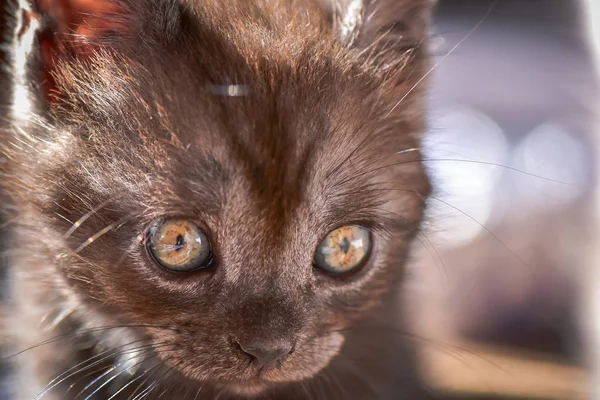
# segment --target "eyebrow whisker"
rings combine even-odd
[[[119,220],[107,226],[88,238],[78,247],[74,251],[75,254],[77,254],[87,247],[102,236],[116,228],[120,227],[122,225],[133,217],[130,215]]]

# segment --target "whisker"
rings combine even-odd
[[[370,380],[364,377],[359,368],[356,364],[355,360],[344,358],[344,363],[338,365],[342,368],[349,374],[351,379],[355,379],[365,384],[373,396],[372,398],[380,398],[380,393]]]
[[[51,332],[74,312],[75,312],[76,308],[75,306],[70,306],[63,309],[50,320],[47,325],[43,326],[43,332]],[[47,313],[41,320],[40,325],[45,323],[49,318],[51,314]]]
[[[108,399],[108,400],[112,400],[122,392],[128,387],[137,381],[143,378],[149,372],[161,367],[161,363],[151,367],[142,372],[139,376],[135,377],[126,384],[123,386]]]
[[[128,398],[127,400],[132,400],[132,399],[136,394],[149,380],[159,369],[160,368],[158,368],[155,370],[149,375],[139,384]],[[165,365],[162,363],[160,364],[158,364],[157,367],[163,367]]]
[[[335,184],[341,185],[364,176],[372,174],[378,171],[397,166],[414,163],[443,162],[450,162],[474,164],[505,169],[514,172],[553,183],[569,186],[575,186],[574,184],[550,178],[529,172],[513,167],[495,163],[477,160],[465,159],[439,158],[423,158],[414,160],[402,161],[388,164],[371,169],[352,176]],[[405,154],[405,152],[400,152],[399,154]]]
[[[222,389],[217,393],[217,396],[213,399],[215,400],[219,400],[224,393],[225,391],[226,390]]]
[[[128,352],[136,352],[147,348],[152,349],[153,345],[149,344],[122,351],[120,349],[145,340],[143,339],[120,346],[116,349],[111,349],[89,358],[73,367],[70,368],[59,375],[50,382],[43,388],[35,399],[38,400],[45,396],[50,391],[68,379],[80,373],[103,363],[104,362],[121,354],[128,354]],[[91,362],[91,364],[87,365],[86,364]]]
[[[58,212],[54,212],[52,213],[61,219],[71,224],[75,224],[73,222],[66,217],[61,214]]]
[[[112,198],[101,203],[85,214],[74,223],[71,227],[64,235],[64,239],[68,238],[88,219],[95,214],[101,210],[116,199]]]
[[[413,152],[419,152],[420,150],[420,148],[411,148],[407,149],[400,151],[395,154],[400,155]]]
[[[149,359],[153,357],[153,355],[150,357],[146,357],[137,363],[127,368],[123,369],[108,379],[96,388],[93,392],[86,396],[84,400],[90,400],[94,394],[98,393],[103,388],[123,374],[147,361]],[[94,380],[84,388],[81,392],[76,395],[76,399],[85,392],[92,386],[107,375],[118,369],[122,365],[131,360],[135,359],[141,355],[136,353],[136,355],[113,366],[110,370]]]
[[[481,25],[485,22],[496,6],[499,0],[493,0],[487,11],[477,24],[451,49],[411,87],[391,109],[385,117],[387,119],[395,110],[427,77],[465,42],[471,36],[478,30]],[[366,141],[370,139],[374,131],[366,135],[366,136],[350,154],[337,165],[332,171],[327,174],[326,179],[328,179],[338,171],[348,160],[352,158],[357,151],[361,148]],[[415,151],[415,149],[410,149],[411,151]]]
[[[117,367],[123,364],[118,362],[118,364],[105,366],[91,373],[85,375],[85,379],[92,375],[100,371],[107,370],[101,374],[97,377],[96,377],[89,383],[78,393],[75,396],[76,400],[78,398],[86,391],[92,386],[107,375],[114,371]],[[67,393],[73,389],[81,380],[78,381],[71,385],[66,392]],[[96,391],[92,392],[96,394]]]
[[[10,219],[1,224],[0,225],[0,230],[5,228],[15,223],[20,218],[16,217],[11,219]]]
[[[300,381],[300,386],[306,395],[309,400],[313,397],[311,392],[309,390],[310,387],[304,381]],[[196,400],[195,398],[194,400]]]
[[[327,390],[333,387],[332,383],[337,383],[333,381],[333,380],[331,371],[325,371],[325,372],[322,376],[323,380],[322,378],[321,392],[323,393],[323,397],[321,398],[327,398],[331,396],[328,394],[329,390]]]
[[[338,388],[339,389],[335,391],[338,392],[343,399],[347,393],[348,393],[343,384],[332,370],[330,374],[331,379],[335,384]]]
[[[171,372],[172,372],[175,367],[171,367],[162,375],[156,380],[147,388],[138,395],[132,399],[130,400],[139,400],[147,396],[154,390],[155,390],[165,377]]]
[[[327,398],[327,394],[325,388],[325,387],[327,376],[325,373],[318,382],[316,388],[320,389],[318,390],[322,395],[316,398],[321,398],[325,399]]]
[[[362,140],[359,143],[345,158],[338,163],[336,167],[327,174],[325,178],[326,180],[337,173],[338,170],[356,154],[371,137],[374,131],[372,131]],[[362,125],[355,129],[355,132],[358,132],[362,127]]]
[[[444,342],[437,339],[432,339],[413,333],[392,325],[378,324],[369,324],[367,325],[356,325],[349,327],[343,329],[346,330],[375,329],[381,329],[393,331],[393,332],[410,339],[416,340],[427,344],[432,345],[444,350],[458,360],[464,363],[464,360],[456,355],[460,352],[468,354],[485,362],[503,372],[510,373],[510,372],[492,360],[482,356],[474,352],[455,344]],[[326,333],[335,333],[337,330],[329,331]]]
[[[431,249],[435,253],[434,262],[436,265],[440,263],[444,271],[444,275],[447,282],[449,280],[449,276],[447,268],[441,256],[436,248],[430,239],[419,229],[418,232],[418,239],[424,246],[431,255]],[[421,239],[422,237],[427,243],[426,245]]]
[[[374,191],[396,191],[415,194],[415,195],[434,200],[439,202],[449,207],[463,215],[469,219],[474,222],[484,230],[498,242],[504,249],[518,260],[523,266],[529,267],[529,264],[526,262],[500,239],[492,230],[464,211],[448,202],[441,199],[432,195],[425,196],[417,191],[409,189],[393,188],[376,188],[367,190]]]
[[[127,258],[135,249],[138,246],[142,243],[144,239],[144,236],[145,235],[141,234],[137,236],[135,241],[129,246],[127,250],[123,252],[123,254],[115,263],[115,268],[117,268],[121,266],[121,265]]]
[[[488,18],[496,6],[499,0],[493,0],[489,7],[487,11],[477,24],[454,46],[437,62],[404,94],[401,98],[392,108],[384,118],[388,118],[397,108],[412,92],[452,54],[467,40],[473,35]]]
[[[568,186],[575,186],[574,184],[567,182],[546,177],[509,166],[504,165],[491,162],[472,160],[452,159],[448,158],[448,159],[441,158],[439,159],[423,159],[419,161],[424,162],[454,162],[469,163],[489,166],[501,168],[515,172],[532,177],[544,180],[550,182]]]
[[[428,196],[428,198],[432,199],[441,203],[449,207],[470,219],[478,225],[483,229],[499,243],[502,247],[519,261],[523,266],[529,267],[529,264],[523,260],[520,256],[507,245],[489,228],[470,215],[459,208],[445,201],[433,196]]]
[[[423,231],[422,229],[418,228],[416,233],[418,234],[417,238],[423,245],[432,256],[432,257],[437,267],[438,262],[442,267],[447,281],[449,277],[448,272],[445,264],[441,256],[437,250],[433,243],[429,238]],[[389,210],[379,210],[385,213],[390,214],[395,218],[401,219],[408,223],[412,222],[400,214]],[[432,249],[435,254],[435,257],[431,252]]]
[[[162,398],[166,393],[172,390],[173,386],[171,385],[172,386],[166,389],[160,394],[159,393],[158,399]]]
[[[133,324],[129,325],[121,325],[98,327],[84,329],[74,333],[70,333],[63,335],[59,335],[22,350],[0,359],[0,362],[5,362],[26,352],[58,341],[77,337],[92,333],[100,332],[106,330],[125,328],[154,328],[175,330],[172,327],[164,325],[156,325]]]
[[[86,239],[86,241],[73,251],[76,255],[83,250],[88,246],[101,237],[114,229],[119,227],[126,222],[132,218],[133,218],[133,215],[129,215],[131,216],[124,217],[100,230],[100,231]]]
[[[79,384],[84,380],[88,379],[90,377],[95,375],[100,372],[110,368],[110,365],[104,365],[91,371],[87,373],[82,377],[69,385],[69,386],[65,392],[65,394],[69,393],[72,390]]]

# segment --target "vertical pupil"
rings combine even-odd
[[[350,248],[350,241],[346,238],[348,237],[344,237],[341,241],[340,244],[340,248],[344,254],[347,254],[349,252]]]
[[[176,251],[180,251],[184,246],[184,239],[182,235],[178,235],[176,239],[175,248]]]

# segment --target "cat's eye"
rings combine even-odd
[[[336,274],[342,274],[351,272],[363,265],[368,258],[371,248],[371,234],[369,230],[361,226],[355,225],[341,227],[334,230],[327,235],[319,245],[314,257],[314,266],[329,273]]]
[[[151,227],[148,232],[147,241],[147,245],[148,251],[154,261],[164,268],[177,272],[187,272],[208,267],[212,264],[212,255],[211,246],[206,233],[198,226],[190,221],[182,219],[171,219],[159,223]]]

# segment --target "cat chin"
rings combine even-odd
[[[240,375],[248,378],[237,380],[214,381],[204,375],[196,377],[192,377],[188,374],[188,378],[201,386],[207,384],[215,389],[217,393],[228,393],[234,396],[249,399],[253,399],[265,394],[265,393],[287,385],[310,380],[315,377],[328,367],[338,355],[345,340],[342,334],[335,333],[321,339],[320,346],[317,346],[319,356],[311,359],[310,361],[306,360],[302,364],[306,363],[304,367],[297,365],[294,366],[285,364],[279,368],[273,369],[257,375],[252,378],[245,374]]]
[[[259,396],[272,387],[270,384],[257,381],[250,381],[246,383],[238,383],[223,385],[223,389],[229,392],[234,395],[249,398],[253,398]]]
[[[268,381],[259,379],[235,382],[225,383],[217,385],[218,389],[229,393],[233,395],[246,398],[251,399],[264,394],[266,392],[275,388],[301,381],[306,380],[306,378],[302,379],[285,381]]]
[[[297,374],[281,374],[281,371],[274,370],[270,373],[262,377],[257,376],[253,379],[247,379],[235,381],[219,381],[212,383],[218,392],[225,392],[235,396],[251,399],[262,395],[270,390],[283,386],[307,380],[319,374],[323,369],[309,371],[302,371]],[[204,381],[208,383],[211,381]]]

